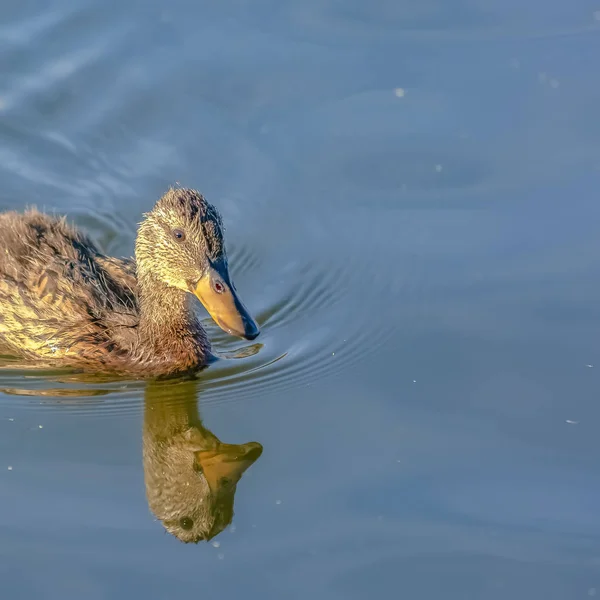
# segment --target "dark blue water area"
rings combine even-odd
[[[600,540],[598,454],[600,215],[600,78],[600,5],[589,2],[347,2],[319,0],[268,2],[20,2],[6,0],[0,25],[0,211],[32,206],[66,216],[112,255],[132,255],[138,223],[171,184],[199,188],[223,214],[230,268],[238,290],[263,332],[250,343],[223,333],[203,311],[202,320],[220,358],[190,387],[134,380],[106,381],[0,358],[0,569],[3,598],[91,599],[147,597],[364,599],[372,596],[488,600],[590,598],[600,594]],[[193,453],[169,427],[183,419],[199,444],[259,442],[264,450],[236,483],[232,521],[207,541],[184,544],[153,502],[149,476],[192,465]],[[211,499],[191,492],[185,478],[171,492],[197,508]],[[149,458],[153,452],[168,457],[158,470]]]

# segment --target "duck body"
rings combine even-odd
[[[221,326],[229,331],[229,322],[248,328],[250,340],[258,329],[239,300],[229,278],[218,214],[198,193],[191,190],[170,190],[147,216],[140,229],[136,243],[136,259],[122,259],[105,256],[87,236],[60,219],[32,210],[23,213],[9,212],[0,214],[0,352],[58,365],[78,367],[86,370],[136,373],[142,376],[172,374],[204,366],[212,357],[209,340],[192,307],[192,293],[199,297]],[[238,315],[227,313],[233,303],[235,314],[236,300],[239,305]],[[220,294],[213,293],[217,284]]]

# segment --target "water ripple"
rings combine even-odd
[[[368,305],[375,311],[385,291],[385,282],[375,277],[366,260],[360,261],[355,257],[342,265],[328,264],[323,261],[303,264],[297,261],[288,265],[283,278],[264,289],[261,295],[262,309],[255,315],[263,331],[257,342],[245,343],[224,333],[207,317],[204,322],[220,360],[199,374],[200,396],[203,403],[239,402],[257,396],[283,392],[296,387],[309,386],[319,379],[343,374],[360,361],[366,352],[374,352],[394,333],[379,320],[375,324],[365,322],[355,314],[351,304],[343,300],[351,293],[354,300]],[[17,402],[22,406],[23,397],[29,398],[31,407],[60,405],[65,410],[85,410],[89,415],[122,413],[137,414],[140,410],[145,382],[70,373],[66,370],[42,369],[7,358],[0,363],[0,393],[5,394],[1,404],[6,408]],[[260,263],[259,257],[252,257],[243,267]]]

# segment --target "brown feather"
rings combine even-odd
[[[86,369],[107,370],[144,375],[168,374],[203,366],[210,356],[210,345],[204,330],[188,305],[190,296],[172,283],[193,276],[208,252],[224,255],[221,220],[216,210],[194,190],[170,190],[156,205],[141,226],[136,245],[136,260],[104,256],[87,236],[60,219],[34,210],[0,213],[0,352]],[[198,251],[185,251],[169,246],[168,229],[173,226],[186,226]],[[140,275],[144,277],[144,292],[140,286]]]

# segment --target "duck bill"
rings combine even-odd
[[[198,282],[192,291],[202,303],[213,319],[223,330],[233,335],[252,340],[258,336],[259,330],[258,326],[241,301],[229,277],[228,270],[226,264],[218,267],[211,266],[206,273]]]
[[[216,451],[202,451],[196,453],[196,458],[202,469],[211,491],[215,494],[226,488],[233,486],[237,483],[244,473],[262,454],[262,446],[255,441],[240,445],[228,444],[220,444]]]

